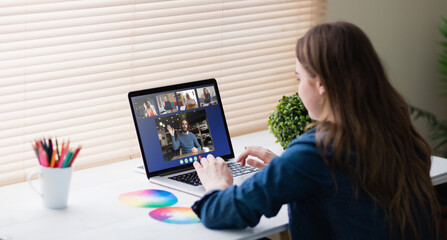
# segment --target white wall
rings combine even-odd
[[[327,21],[342,20],[352,22],[364,30],[371,40],[383,62],[391,81],[400,93],[413,105],[432,112],[442,119],[447,120],[447,97],[440,97],[441,89],[437,61],[441,48],[438,43],[442,38],[438,30],[442,16],[447,18],[447,0],[328,0]],[[418,121],[416,125],[423,134],[427,137],[427,130],[422,121]]]

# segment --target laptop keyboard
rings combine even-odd
[[[169,177],[169,179],[172,179],[178,181],[195,186],[197,186],[201,185],[200,178],[199,180],[197,173],[195,172],[196,171],[188,173]],[[231,162],[227,163],[227,164],[229,168],[233,173],[233,177],[235,177],[259,171],[259,170],[253,167],[246,165],[245,167],[241,167],[239,163]]]

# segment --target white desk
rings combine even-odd
[[[273,234],[287,229],[288,218],[285,206],[277,216],[269,219],[263,217],[259,225],[254,228],[248,228],[240,230],[208,230],[201,224],[195,224],[179,225],[160,222],[149,217],[148,213],[154,208],[138,208],[125,205],[118,201],[118,196],[123,193],[145,189],[165,189],[175,194],[179,201],[173,206],[181,206],[188,207],[199,198],[171,189],[167,189],[149,182],[144,175],[134,172],[135,167],[142,164],[141,159],[136,159],[74,172],[73,174],[68,204],[68,208],[64,210],[49,210],[44,207],[40,198],[29,187],[28,183],[21,183],[0,187],[0,239],[14,240],[23,239],[119,239],[200,239],[254,239]],[[232,139],[236,155],[242,152],[244,146],[251,145],[259,145],[267,147],[277,154],[282,152],[281,146],[275,143],[274,137],[266,130],[238,137]],[[447,160],[442,158],[434,157],[431,173],[434,185],[447,182]]]
[[[259,225],[254,228],[248,228],[240,230],[208,230],[201,224],[169,224],[152,219],[148,214],[154,208],[140,208],[127,206],[118,201],[118,196],[123,193],[145,189],[165,189],[175,194],[179,201],[174,206],[190,207],[198,198],[172,189],[167,189],[149,182],[145,175],[135,172],[135,167],[142,164],[141,158],[73,172],[67,210],[51,210],[44,207],[40,198],[30,188],[27,182],[0,187],[0,239],[14,240],[23,239],[121,239],[195,239],[255,239],[273,234],[287,229],[288,218],[285,206],[276,217],[268,219],[263,217]],[[232,139],[235,153],[238,154],[242,152],[244,146],[251,145],[258,145],[269,147],[273,152],[280,154],[283,150],[275,141],[274,137],[266,131],[259,132],[238,137]],[[34,184],[39,185],[38,179]]]
[[[447,159],[435,156],[432,156],[432,164],[430,172],[431,177],[434,185],[438,185],[447,182]]]

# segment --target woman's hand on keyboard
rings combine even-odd
[[[213,155],[209,154],[206,158],[202,158],[199,163],[197,160],[193,164],[197,172],[197,174],[200,179],[202,184],[207,191],[218,189],[222,190],[227,188],[233,184],[233,178],[232,171],[228,167],[224,160],[219,157],[215,159]]]
[[[251,166],[256,168],[261,169],[271,162],[271,160],[277,155],[268,149],[258,146],[247,146],[249,147],[245,147],[245,151],[240,155],[236,161],[242,165],[240,166],[244,166],[247,164]],[[250,157],[255,157],[259,159],[259,160],[252,158]]]

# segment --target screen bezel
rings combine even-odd
[[[200,86],[209,85],[213,85],[218,100],[221,113],[228,143],[230,149],[230,153],[226,155],[220,157],[227,161],[232,158],[234,158],[234,154],[233,147],[231,141],[225,116],[216,80],[213,77],[212,79],[198,80],[198,81],[183,83],[142,90],[132,91],[128,93],[128,98],[131,110],[135,128],[144,165],[146,174],[148,179],[155,176],[164,175],[176,172],[190,170],[194,168],[192,163],[185,165],[181,165],[176,167],[172,167],[167,169],[150,172],[147,164],[148,164],[144,150],[141,146],[143,145],[139,130],[138,128],[137,119],[134,107],[133,108],[132,98],[152,94],[171,91],[176,91],[188,88],[195,88]]]

